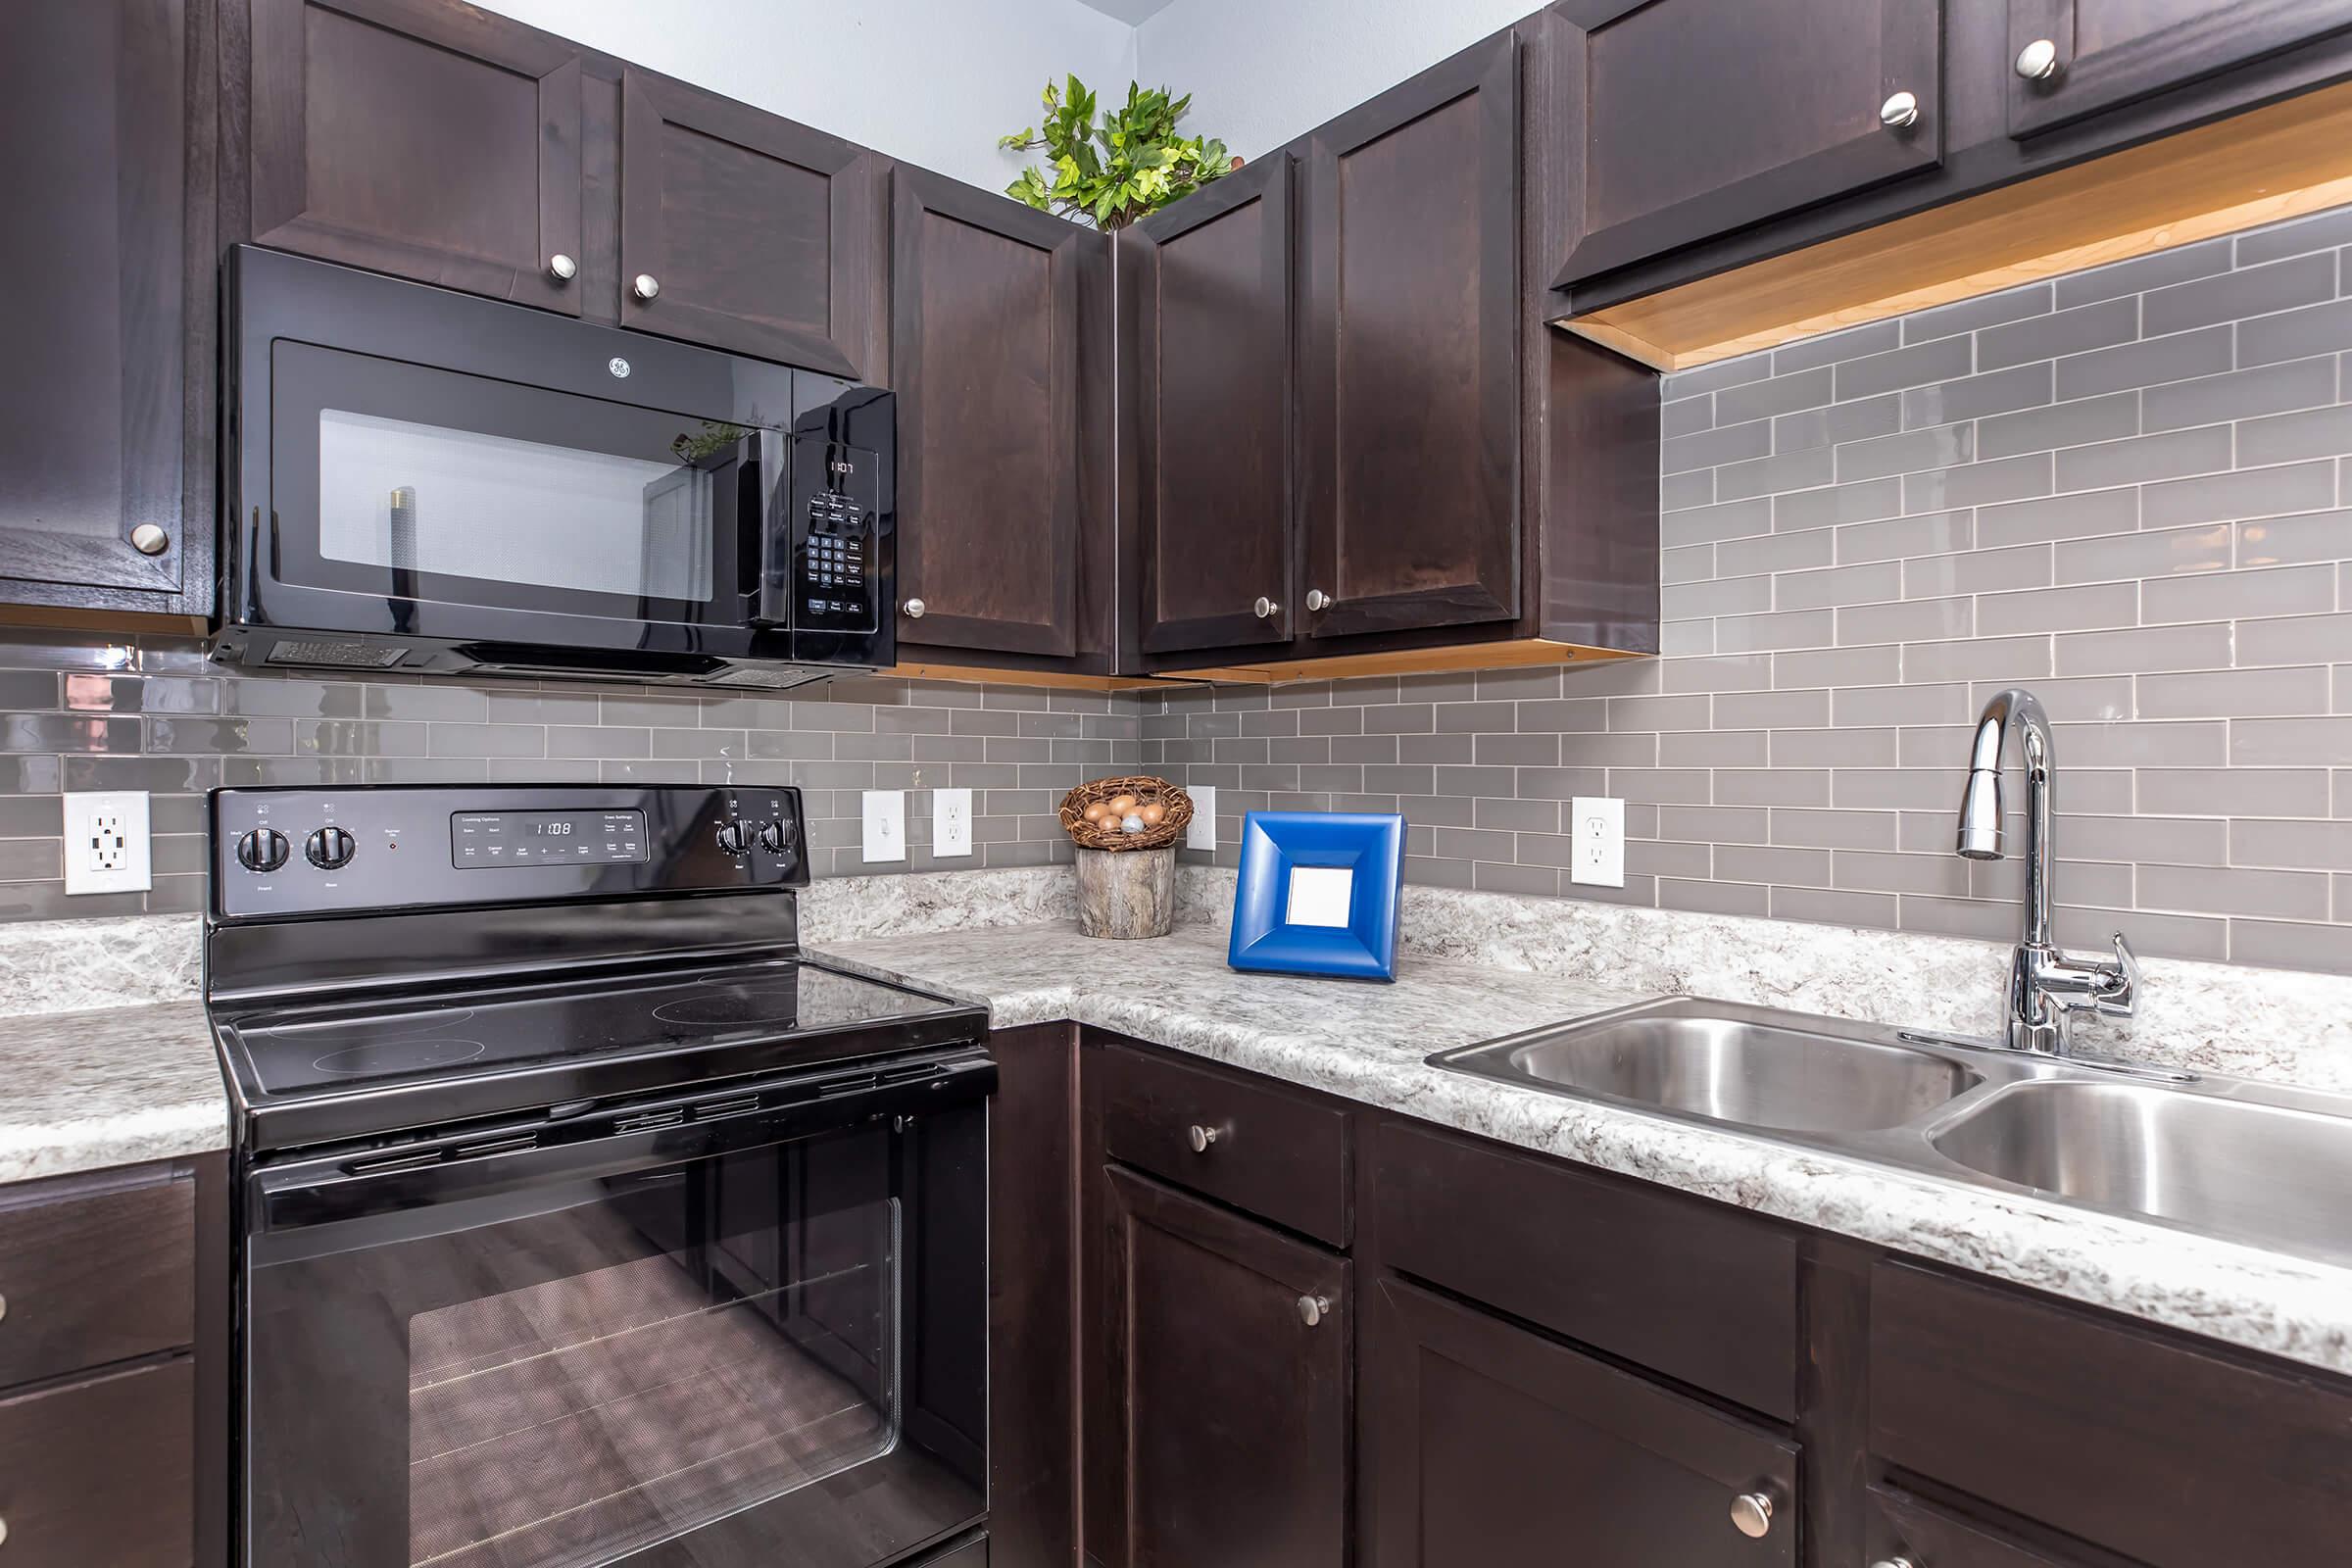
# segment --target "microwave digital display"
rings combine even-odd
[[[454,813],[451,824],[453,865],[461,869],[552,863],[638,863],[648,859],[645,812],[627,810],[549,810]]]

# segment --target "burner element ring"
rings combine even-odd
[[[484,1042],[456,1038],[428,1037],[396,1037],[331,1052],[313,1060],[314,1069],[323,1074],[341,1077],[381,1076],[449,1067],[474,1059],[486,1052]]]
[[[786,984],[725,984],[656,1007],[653,1016],[665,1022],[684,1025],[714,1025],[782,1022],[788,1025],[796,1019],[800,1000],[797,986]]]

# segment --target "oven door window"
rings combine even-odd
[[[880,1124],[620,1174],[581,1176],[253,1237],[248,1250],[248,1562],[466,1568],[590,1568],[708,1527],[795,1563],[857,1565],[878,1560],[978,1509],[979,1482],[906,1432],[910,1372],[907,1273],[924,1265],[904,1239],[918,1162],[906,1140]],[[783,1545],[829,1523],[859,1550],[792,1556]],[[863,1494],[860,1510],[904,1496],[897,1541],[887,1514],[847,1529],[843,1497]]]
[[[747,596],[756,591],[761,530],[782,515],[781,438],[773,428],[686,416],[281,340],[272,347],[272,575],[286,584],[411,601],[650,621],[741,624]]]

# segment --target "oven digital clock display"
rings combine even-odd
[[[645,813],[641,809],[464,812],[452,814],[452,864],[460,869],[566,863],[579,864],[642,862],[648,859]]]

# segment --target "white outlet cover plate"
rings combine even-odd
[[[1623,888],[1625,884],[1624,803],[1621,798],[1580,797],[1572,799],[1569,830],[1574,840],[1571,872],[1571,883]]]
[[[1200,851],[1214,851],[1217,846],[1216,823],[1216,789],[1212,786],[1189,786],[1186,790],[1194,805],[1194,814],[1187,826],[1185,848]]]
[[[906,859],[905,792],[901,790],[868,790],[862,796],[863,860],[869,863],[902,861]]]
[[[972,853],[972,819],[971,791],[967,788],[936,789],[932,792],[933,813],[933,855],[937,858],[969,857]]]
[[[145,792],[71,792],[64,795],[65,891],[70,895],[148,891],[152,886],[149,795]]]

